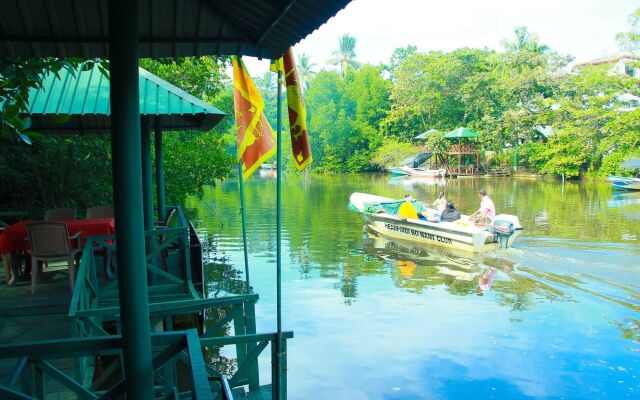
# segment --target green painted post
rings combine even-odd
[[[110,98],[112,114],[112,134],[114,210],[116,223],[119,299],[121,315],[126,398],[146,400],[154,397],[147,283],[145,260],[144,214],[142,197],[141,146],[139,104],[138,39],[138,0],[110,0],[109,6],[110,58]]]
[[[243,243],[244,259],[245,271],[246,293],[252,293],[250,282],[249,273],[248,252],[247,243],[246,220],[246,213],[244,183],[242,167],[242,160],[240,160],[238,164],[239,180],[239,187],[241,207],[241,217],[242,227]]]
[[[281,139],[282,123],[282,71],[278,70],[277,87],[277,190],[276,211],[277,219],[276,224],[277,228],[276,281],[276,302],[277,324],[277,337],[276,341],[277,355],[276,361],[277,365],[276,393],[278,394],[278,399],[283,399],[283,393],[286,389],[281,385],[285,382],[282,378],[283,373],[282,356],[282,335],[281,312],[281,266],[282,260],[281,229],[282,209],[281,211],[282,195],[282,143]]]
[[[256,334],[255,302],[255,300],[251,301],[245,301],[243,305],[244,309],[245,332],[248,334]],[[248,368],[249,378],[249,390],[259,390],[259,368],[257,360]],[[256,345],[255,343],[247,343],[247,353],[250,354],[255,349]]]
[[[150,131],[150,117],[144,116],[141,119],[141,155],[142,177],[143,197],[144,219],[144,224],[145,230],[154,230],[153,192],[152,177],[151,154]]]
[[[163,160],[162,137],[162,121],[160,116],[155,117],[154,132],[155,158],[156,185],[158,213],[158,221],[164,221],[166,217],[165,187],[164,178]]]

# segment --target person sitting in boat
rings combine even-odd
[[[446,222],[453,222],[458,220],[461,219],[461,215],[460,211],[456,209],[453,202],[452,201],[448,201],[446,205],[446,207],[442,212],[440,216],[440,220]]]
[[[405,201],[399,206],[398,211],[398,216],[406,218],[416,219],[420,218],[417,210],[413,203],[413,198],[411,194],[405,194]]]
[[[440,191],[438,197],[432,204],[432,208],[433,206],[441,215],[447,204],[447,200],[443,191]]]
[[[495,206],[491,198],[489,197],[484,189],[481,189],[478,193],[479,197],[481,201],[480,208],[468,218],[473,222],[479,227],[491,225],[496,214]]]
[[[405,195],[405,200],[398,209],[398,216],[405,218],[411,219],[415,219],[426,220],[432,222],[439,222],[440,220],[439,215],[432,210],[429,213],[429,209],[424,210],[424,207],[419,207],[424,211],[418,211],[414,202],[413,196],[409,194]]]

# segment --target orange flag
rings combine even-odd
[[[296,69],[292,48],[289,48],[283,57],[284,73],[287,95],[288,111],[291,134],[292,149],[296,167],[300,171],[304,170],[312,161],[312,156],[307,126],[306,110],[303,99],[300,83]]]
[[[242,162],[242,174],[244,181],[264,162],[275,154],[277,145],[275,134],[264,114],[264,103],[241,58],[233,57],[233,75],[235,119],[237,134],[238,157]]]

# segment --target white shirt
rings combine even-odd
[[[487,209],[486,216],[492,219],[494,219],[496,214],[495,206],[493,202],[489,197],[490,196],[484,196],[481,202],[480,209],[483,213]]]

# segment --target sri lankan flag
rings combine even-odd
[[[276,151],[276,136],[264,114],[264,103],[242,60],[233,56],[234,104],[237,135],[238,156],[242,163],[242,173],[244,181],[265,161],[274,155]]]
[[[285,80],[287,94],[288,112],[291,134],[291,138],[293,157],[295,161],[296,168],[300,171],[304,170],[312,161],[312,157],[307,126],[306,110],[302,95],[302,91],[295,64],[292,48],[289,48],[283,57],[282,64]],[[279,66],[279,59],[275,66],[276,70]],[[272,63],[272,71],[274,67],[274,63]]]

